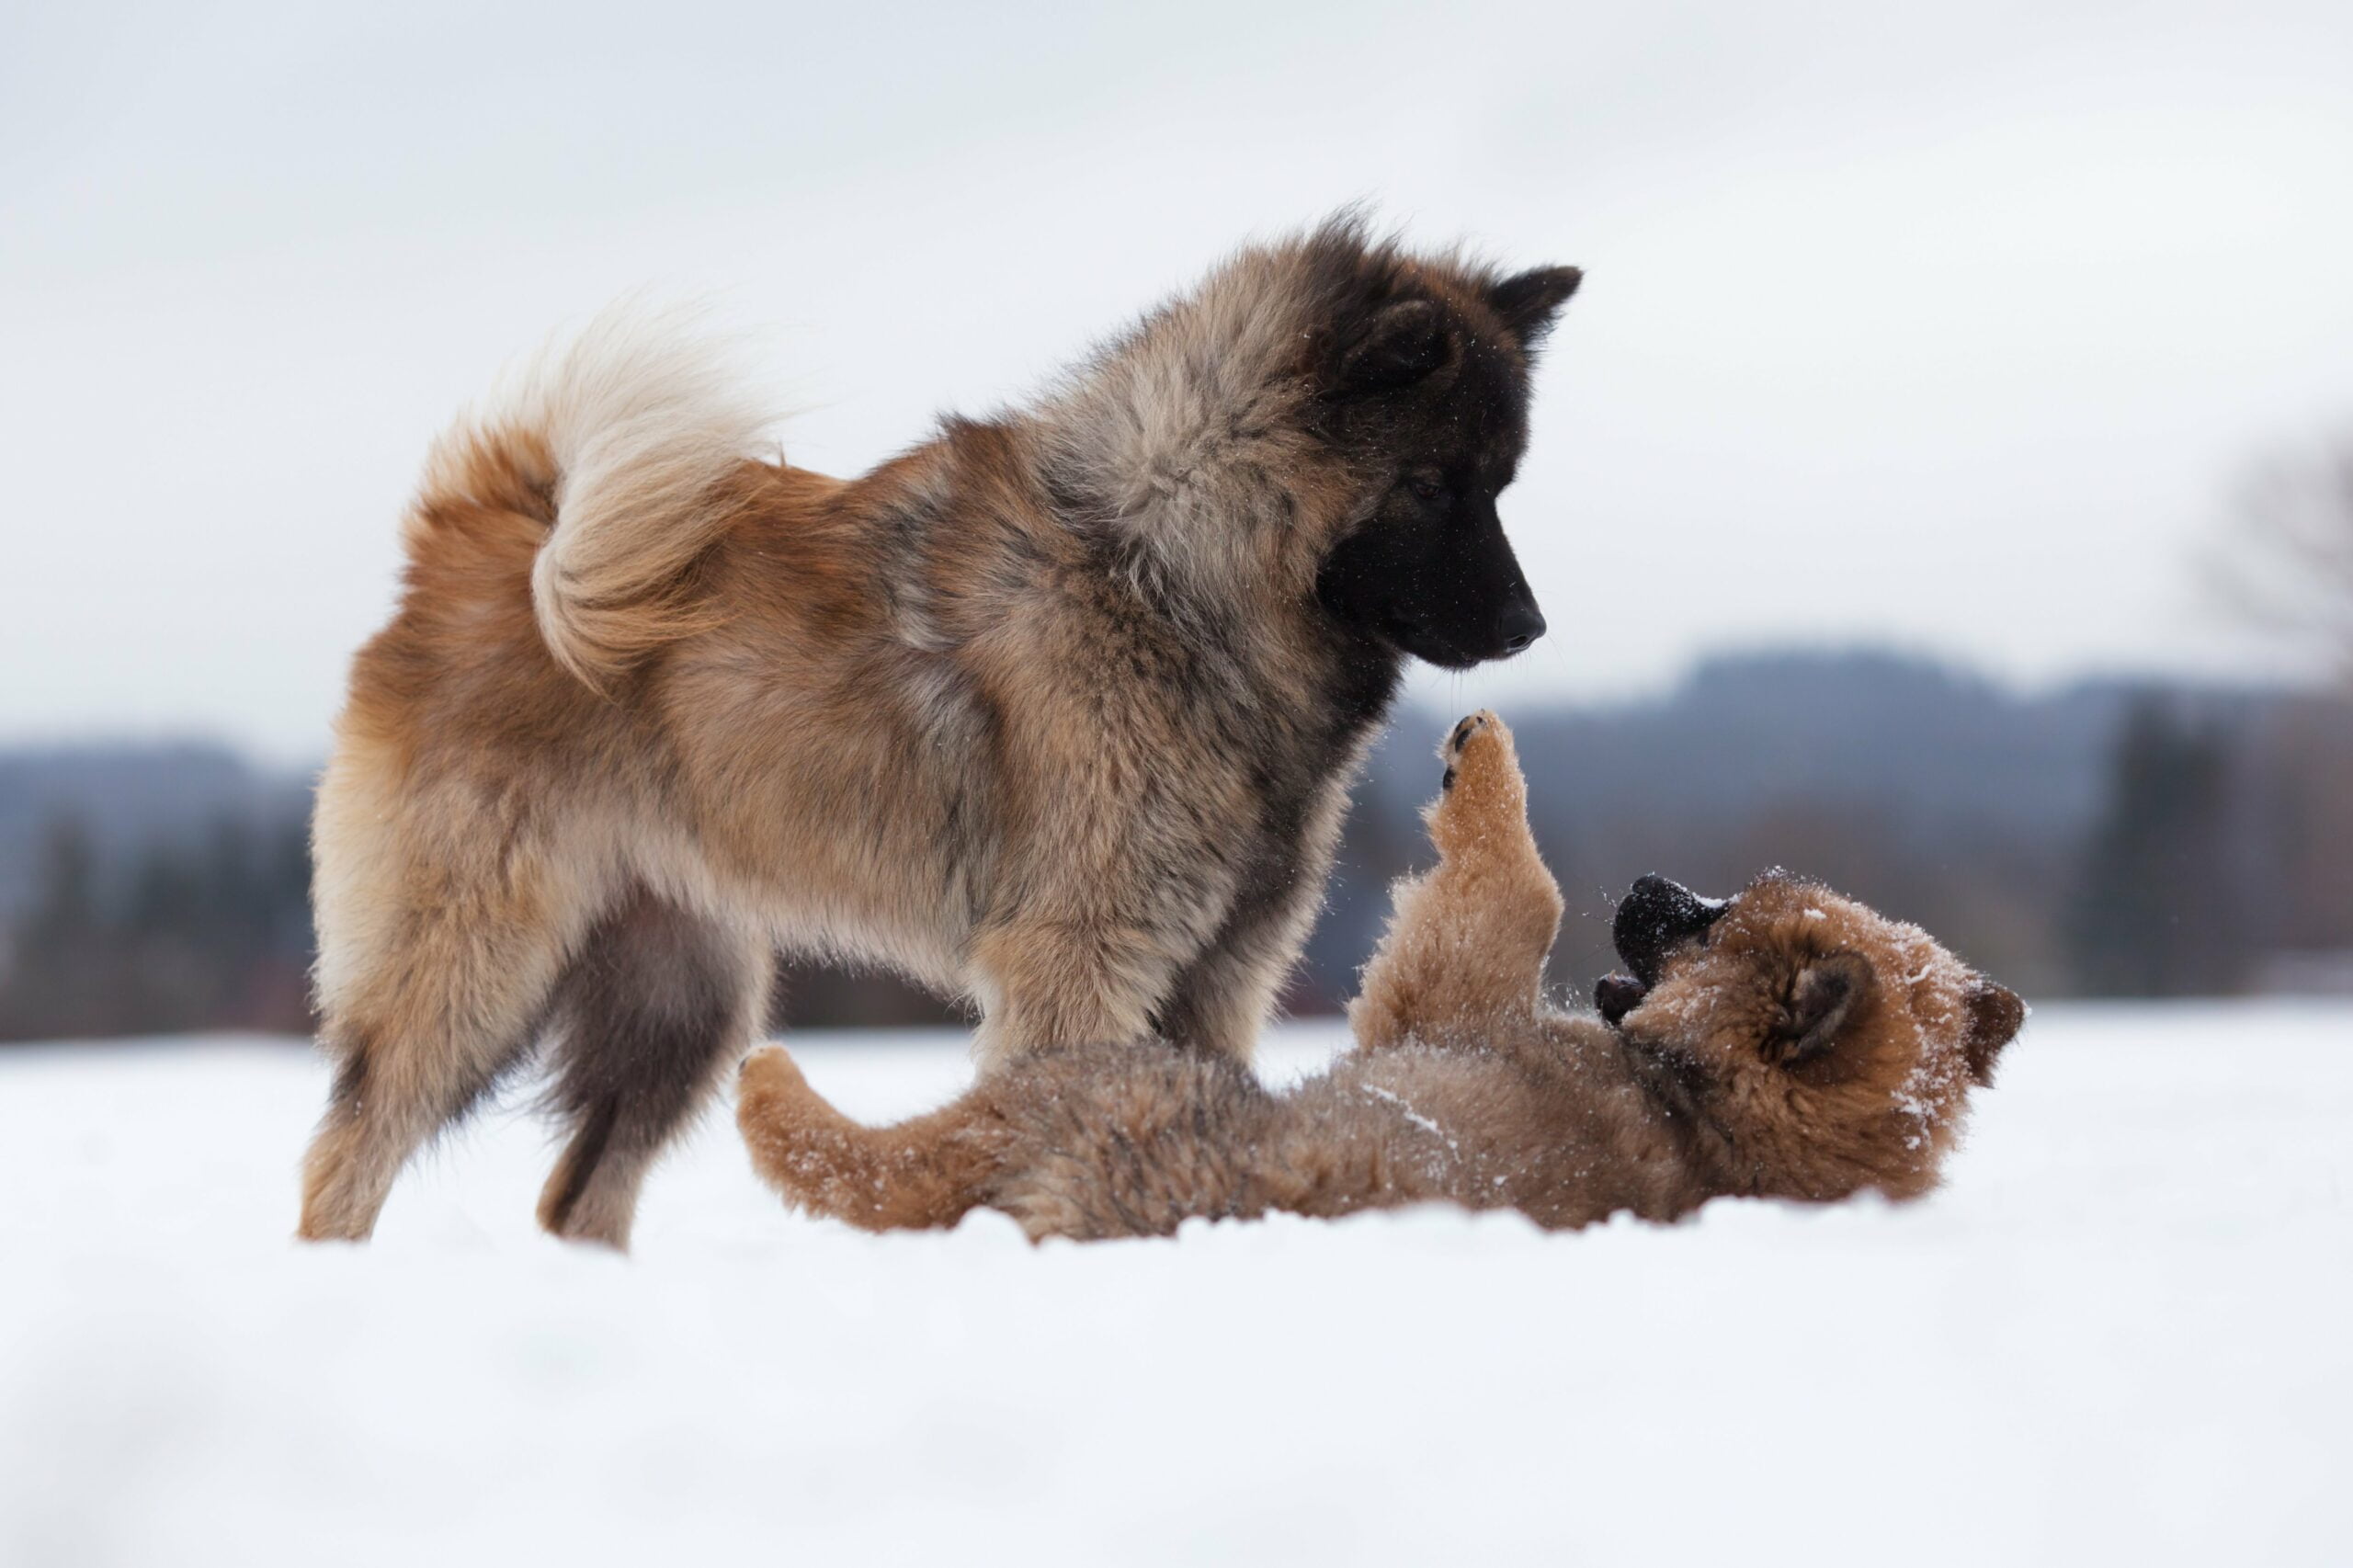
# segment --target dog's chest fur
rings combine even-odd
[[[951,468],[941,483],[877,518],[877,597],[891,605],[892,635],[907,652],[954,666],[968,711],[964,729],[1006,734],[1005,710],[1024,702],[1032,676],[1051,676],[1057,710],[1101,737],[1101,744],[1070,746],[1107,790],[1120,788],[1125,738],[1154,757],[1176,815],[1222,800],[1247,803],[1200,824],[1215,857],[1232,868],[1236,903],[1279,899],[1307,872],[1323,819],[1332,817],[1400,682],[1401,655],[1334,622],[1310,597],[1233,598],[1173,575],[1131,540],[1092,526],[1081,505],[1029,467],[1020,432],[965,423],[950,432]],[[1083,777],[1045,781],[1059,790],[1094,783]]]

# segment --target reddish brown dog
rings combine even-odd
[[[1520,1210],[1547,1227],[1580,1226],[1620,1210],[1665,1221],[1724,1194],[1829,1201],[1869,1189],[1904,1199],[1929,1191],[1961,1129],[1971,1087],[1984,1084],[2025,1012],[2017,996],[1966,968],[1926,935],[1809,882],[1772,872],[1721,903],[1647,878],[1620,908],[1617,941],[1631,971],[1601,986],[1603,1017],[1553,1010],[1540,990],[1563,903],[1527,828],[1524,785],[1505,726],[1479,713],[1449,737],[1445,790],[1427,814],[1439,864],[1397,888],[1393,920],[1350,1013],[1357,1046],[1327,1072],[1278,1095],[1230,1055],[1177,1048],[1071,1046],[1002,1064],[949,1108],[892,1128],[853,1124],[815,1095],[780,1048],[754,1055],[743,1072],[738,1120],[757,1169],[793,1206],[874,1229],[944,1226],[982,1204],[1012,1213],[1033,1238],[1163,1234],[1191,1216],[1249,1217],[1278,1210],[1323,1216],[1434,1200]]]

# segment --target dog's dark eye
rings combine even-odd
[[[1423,474],[1407,478],[1404,488],[1415,498],[1426,503],[1437,503],[1446,495],[1446,487],[1443,480],[1434,475]]]

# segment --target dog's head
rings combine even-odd
[[[1319,290],[1312,350],[1310,425],[1317,438],[1342,458],[1352,493],[1317,572],[1314,591],[1324,608],[1343,624],[1414,657],[1457,669],[1519,653],[1543,633],[1546,623],[1501,525],[1497,497],[1515,477],[1526,442],[1529,370],[1535,352],[1581,279],[1574,267],[1545,267],[1506,275],[1456,261],[1409,258],[1319,237],[1313,244],[1328,251],[1313,273]]]
[[[1827,1199],[1871,1187],[1901,1199],[1928,1191],[1961,1130],[1971,1086],[1990,1084],[1996,1057],[2020,1028],[2026,1010],[2018,996],[1966,967],[1919,928],[1893,921],[1816,884],[1774,870],[1730,900],[1704,900],[1664,878],[1644,877],[1620,905],[1613,937],[1628,972],[1601,981],[1595,999],[1643,1078],[1662,1100],[1721,1138],[1730,1181],[1758,1195]]]
[[[1456,669],[1521,651],[1545,624],[1500,524],[1496,496],[1514,478],[1525,442],[1531,358],[1580,278],[1574,267],[1505,272],[1450,257],[1418,257],[1371,235],[1360,216],[1348,211],[1296,240],[1241,250],[1192,291],[1165,303],[1068,377],[1036,425],[1047,495],[1061,517],[1121,550],[1120,574],[1149,590],[1304,605],[1356,639]]]

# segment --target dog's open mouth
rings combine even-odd
[[[1599,978],[1594,988],[1594,1003],[1605,1023],[1613,1028],[1619,1026],[1626,1016],[1647,996],[1650,988],[1631,975],[1614,972]]]
[[[1705,898],[1665,878],[1647,874],[1637,881],[1617,908],[1613,924],[1613,947],[1629,971],[1603,976],[1595,986],[1595,1006],[1605,1022],[1614,1028],[1640,1004],[1658,982],[1667,955],[1682,944],[1701,937],[1731,907],[1731,900]]]

